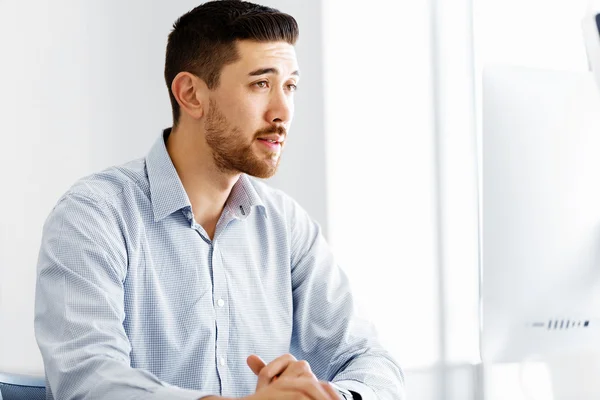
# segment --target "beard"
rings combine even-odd
[[[281,158],[281,152],[266,151],[262,154],[255,154],[252,147],[258,137],[264,135],[276,133],[282,135],[286,135],[286,129],[281,126],[273,127],[258,131],[253,136],[249,143],[245,140],[245,136],[239,128],[231,126],[224,115],[219,109],[215,101],[211,99],[209,105],[209,111],[205,120],[206,141],[212,152],[215,164],[220,171],[228,173],[241,172],[259,178],[268,178],[274,175],[279,165]]]

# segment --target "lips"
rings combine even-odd
[[[274,143],[280,143],[280,144],[284,141],[285,137],[284,135],[274,134],[270,134],[272,135],[266,135],[258,137],[258,140],[263,140],[268,141]]]
[[[265,141],[269,143],[277,144],[281,144],[280,140],[274,139],[258,138],[258,140]]]
[[[279,142],[271,139],[268,139],[258,138],[258,141],[269,148],[269,149],[274,151],[278,151],[281,149],[282,143]]]

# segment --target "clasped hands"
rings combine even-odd
[[[251,370],[257,375],[258,379],[256,389],[254,394],[244,398],[243,400],[337,400],[341,398],[328,382],[319,381],[313,373],[308,363],[303,360],[298,360],[290,354],[286,354],[279,357],[267,364],[257,355],[250,355],[247,359],[247,363]],[[223,399],[218,397],[208,397],[201,400]]]
[[[290,354],[285,354],[266,364],[261,358],[256,355],[250,355],[247,359],[248,365],[258,378],[255,394],[247,398],[247,400],[286,399],[336,400],[340,398],[336,391],[332,388],[328,382],[319,381],[313,373],[308,362],[303,360],[298,361],[295,357]]]

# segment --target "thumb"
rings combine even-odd
[[[247,364],[254,373],[257,377],[262,369],[262,368],[266,366],[266,364],[259,356],[252,354],[247,359]]]

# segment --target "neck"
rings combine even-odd
[[[228,173],[221,171],[216,167],[211,150],[206,143],[203,136],[196,130],[188,129],[180,126],[173,129],[167,140],[166,147],[172,161],[190,201],[196,222],[203,226],[211,237],[231,191],[241,174],[237,172]]]

